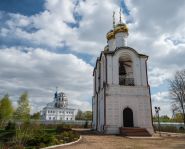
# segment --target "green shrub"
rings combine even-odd
[[[5,130],[15,130],[16,128],[16,124],[13,122],[9,121],[7,125],[5,126]]]
[[[55,138],[53,135],[45,134],[47,135],[44,135],[43,139],[42,137],[42,142],[49,145],[51,144],[55,144],[56,139]]]
[[[55,138],[56,137],[50,134],[45,134],[47,135],[37,135],[33,137],[28,140],[27,139],[26,145],[29,146],[40,146],[42,143],[42,145],[45,144],[46,146],[56,144],[58,144],[58,140]]]
[[[71,131],[72,130],[70,125],[62,124],[58,125],[57,125],[56,129],[56,133],[61,133],[65,131]]]
[[[12,139],[15,135],[15,131],[7,131],[0,134],[0,140],[3,142],[8,142],[9,140],[13,140]]]
[[[66,143],[74,141],[78,139],[79,137],[80,136],[73,131],[63,131],[65,132],[61,133],[62,134],[58,136],[58,141],[59,139],[62,143]]]

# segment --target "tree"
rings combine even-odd
[[[1,126],[6,122],[11,119],[11,118],[13,114],[13,110],[14,112],[11,100],[9,99],[9,95],[7,94],[1,99],[0,104],[0,118]]]
[[[87,111],[83,112],[80,110],[79,109],[75,118],[77,120],[92,120],[92,111]]]
[[[92,120],[92,111],[85,111],[83,114],[84,121],[85,120]]]
[[[38,120],[40,119],[40,112],[38,112],[34,113],[32,116],[31,114],[31,119]]]
[[[161,115],[159,118],[160,122],[171,122],[173,120],[169,119],[171,118],[166,115]],[[153,121],[156,122],[158,121],[158,117],[157,116],[153,116]]]
[[[176,113],[173,118],[173,121],[178,122],[183,122],[183,114],[181,113]]]
[[[176,114],[177,113],[181,112],[179,110],[179,108],[175,103],[171,105],[172,114],[172,118],[174,118]]]
[[[77,120],[82,120],[83,118],[83,112],[82,111],[78,109],[78,111],[75,118]]]
[[[28,97],[28,93],[27,92],[23,92],[18,101],[18,106],[15,113],[15,118],[16,120],[20,120],[24,122],[28,121],[29,119],[30,109]]]
[[[185,126],[185,68],[184,70],[178,71],[177,71],[173,80],[169,80],[170,87],[169,92],[170,90],[170,94],[172,98],[171,98],[173,102],[173,104],[175,104],[181,112],[183,116],[183,121]]]

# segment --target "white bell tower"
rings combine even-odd
[[[96,65],[93,72],[94,80],[94,93],[92,101],[93,105],[93,127],[97,130],[109,134],[119,134],[122,130],[126,131],[126,128],[139,129],[148,132],[149,135],[153,134],[151,97],[150,92],[150,87],[148,83],[147,68],[147,64],[148,56],[143,54],[138,53],[135,49],[127,46],[128,28],[126,24],[121,22],[121,18],[119,24],[115,25],[114,16],[113,14],[113,29],[108,32],[106,36],[108,45],[105,47],[104,51],[101,52],[100,57],[97,58]]]

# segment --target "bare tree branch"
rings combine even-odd
[[[177,71],[173,80],[169,80],[169,84],[170,86],[169,90],[171,97],[172,100],[175,104],[176,105],[178,104],[180,107],[179,108],[181,111],[183,115],[184,126],[185,124],[185,68],[184,70],[178,71]],[[174,115],[174,112],[178,109],[174,106],[172,106],[172,111]]]

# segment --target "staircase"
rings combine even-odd
[[[124,136],[151,136],[151,134],[144,128],[129,127],[121,127],[120,130],[120,134]]]

